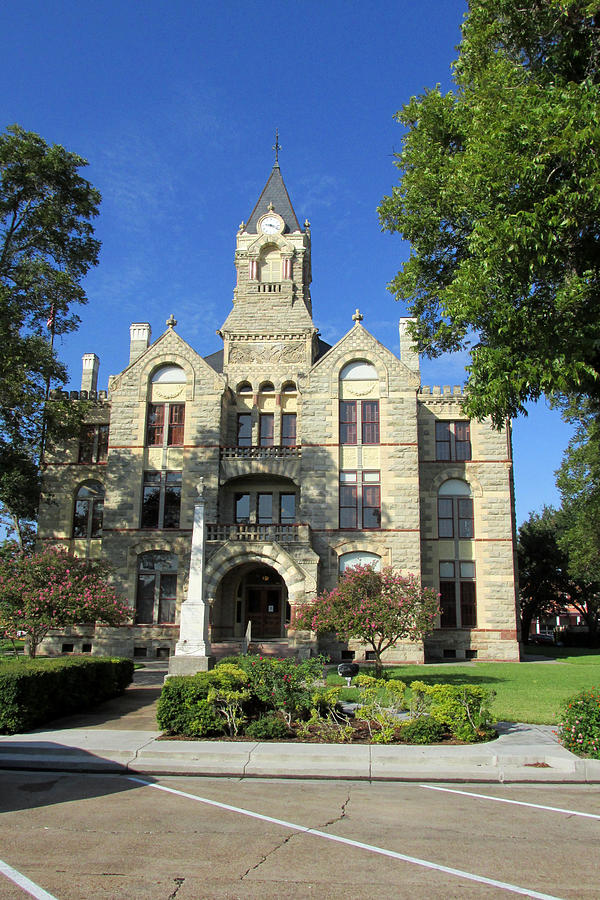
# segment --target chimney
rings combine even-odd
[[[149,323],[132,323],[130,326],[130,353],[129,364],[135,361],[149,346],[151,334],[151,328]]]
[[[413,343],[413,340],[408,331],[408,325],[416,319],[409,317],[400,317],[399,322],[400,354],[401,361],[415,374],[420,375],[419,355]]]
[[[82,368],[81,391],[97,391],[97,384],[99,365],[100,361],[98,357],[95,353],[85,353],[82,358]]]

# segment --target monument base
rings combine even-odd
[[[183,655],[179,656],[176,654],[170,657],[169,661],[168,676],[179,675],[193,675],[199,672],[207,671],[213,668],[215,663],[215,658],[212,656],[199,656]]]

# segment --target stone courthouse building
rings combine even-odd
[[[420,574],[423,583],[441,592],[441,613],[435,630],[423,645],[400,644],[386,655],[389,660],[518,659],[515,588],[512,461],[509,429],[499,432],[464,415],[460,388],[421,388],[418,359],[401,318],[398,357],[368,332],[357,309],[350,330],[332,347],[321,340],[311,312],[311,227],[298,221],[277,162],[253,210],[236,235],[234,300],[220,331],[223,348],[204,358],[178,334],[174,317],[154,343],[147,323],[131,324],[130,360],[121,372],[109,378],[108,391],[97,391],[98,356],[85,354],[81,390],[70,395],[92,401],[82,438],[48,456],[39,521],[39,538],[64,545],[79,555],[108,558],[132,609],[132,625],[121,628],[82,628],[46,639],[46,652],[108,652],[141,657],[171,656],[171,672],[193,671],[208,666],[212,657],[252,647],[269,653],[305,655],[319,647],[338,659],[370,658],[359,643],[318,642],[315,635],[295,629],[295,610],[323,589],[332,589],[344,569],[362,561]]]

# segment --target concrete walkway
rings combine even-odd
[[[559,745],[553,727],[515,723],[498,723],[499,738],[491,743],[462,746],[369,745],[169,740],[161,738],[155,722],[156,704],[166,669],[165,663],[156,661],[136,671],[133,683],[121,697],[108,701],[91,712],[54,721],[53,726],[20,735],[0,736],[0,768],[88,772],[137,773],[143,775],[201,775],[237,777],[310,778],[459,782],[509,782],[600,783],[600,760],[582,760]]]

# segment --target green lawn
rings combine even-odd
[[[397,666],[386,668],[387,677],[396,677],[407,683],[417,680],[430,684],[435,683],[479,685],[496,692],[493,710],[498,720],[517,721],[541,724],[558,724],[560,711],[564,700],[583,689],[600,686],[600,652],[572,648],[532,647],[527,650],[528,655],[540,657],[539,661],[515,663],[497,663],[475,662],[467,664],[456,663],[419,666],[415,665]],[[336,674],[330,674],[327,681],[332,684],[346,683]],[[552,661],[544,661],[542,657],[552,657]]]

